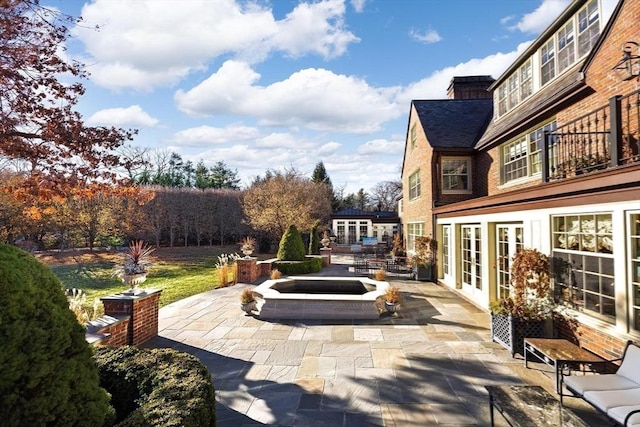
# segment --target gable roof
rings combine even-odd
[[[435,148],[473,148],[478,140],[485,130],[493,115],[493,99],[444,99],[442,100],[415,100],[411,102],[414,107],[429,144]]]

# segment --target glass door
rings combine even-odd
[[[504,298],[509,296],[510,282],[510,267],[511,261],[516,253],[523,245],[522,237],[523,235],[523,227],[520,225],[511,224],[509,225],[496,225],[496,242],[497,246],[496,251],[496,268],[497,298]]]
[[[483,288],[481,278],[482,274],[481,255],[481,228],[477,225],[461,227],[462,235],[461,237],[462,241],[462,278],[463,290],[472,294],[481,293]]]

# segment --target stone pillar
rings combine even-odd
[[[252,257],[246,258],[247,257],[236,260],[237,264],[238,283],[244,283],[249,284],[254,282],[260,277],[260,273],[261,269],[257,264],[257,258]]]
[[[331,257],[332,249],[328,247],[326,248],[321,248],[320,251],[322,258],[323,263],[323,267],[329,267],[331,264]]]
[[[127,344],[132,345],[139,345],[158,335],[158,322],[159,300],[162,290],[158,289],[148,289],[143,292],[135,294],[115,294],[100,298],[104,305],[105,315],[116,317],[120,315],[126,315],[130,316],[130,321],[128,327],[127,340]]]

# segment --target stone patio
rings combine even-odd
[[[551,370],[544,365],[532,364],[525,370],[521,356],[511,357],[505,349],[491,341],[488,314],[446,288],[431,283],[390,279],[390,283],[400,286],[405,301],[401,311],[394,315],[384,314],[377,320],[348,320],[266,321],[246,314],[240,309],[239,296],[242,288],[255,286],[241,284],[204,293],[170,304],[160,310],[159,336],[148,343],[149,347],[169,347],[195,354],[210,369],[216,389],[218,427],[267,425],[292,426],[490,426],[488,396],[484,386],[499,384],[538,384],[555,396]],[[603,425],[604,419],[579,399],[567,398],[565,404],[573,409],[591,426]],[[349,269],[350,256],[333,256],[332,265],[321,272],[325,276],[354,275]],[[505,423],[497,414],[496,425],[504,427]]]

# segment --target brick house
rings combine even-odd
[[[553,257],[555,298],[572,321],[562,315],[557,315],[555,332],[603,355],[619,355],[626,339],[640,340],[640,78],[626,78],[624,67],[630,60],[637,75],[640,37],[640,0],[574,0],[565,10],[488,88],[490,107],[485,100],[453,98],[470,91],[450,89],[449,100],[411,102],[402,175],[403,191],[400,215],[408,250],[412,249],[412,237],[433,235],[438,243],[437,280],[482,307],[509,292],[509,261],[519,247],[534,247]],[[482,123],[482,111],[490,116]],[[629,61],[621,62],[625,50]]]

